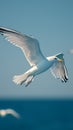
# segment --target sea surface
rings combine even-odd
[[[73,130],[73,100],[52,100],[54,99],[50,100],[31,100],[27,99],[29,100],[0,100],[0,109],[5,109],[9,108],[13,109],[18,112],[21,116],[19,119],[16,118],[11,115],[6,115],[8,116],[2,117],[0,115],[0,130]]]

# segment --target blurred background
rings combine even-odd
[[[6,117],[0,117],[0,121],[1,123],[0,128],[4,130],[5,129],[10,129],[12,125],[15,129],[36,130],[45,130],[60,129],[64,130],[71,129],[73,130],[73,75],[73,55],[72,51],[73,47],[73,1],[71,0],[36,0],[18,0],[20,1],[15,0],[11,1],[12,0],[0,0],[0,26],[10,28],[34,37],[39,40],[40,46],[42,51],[45,56],[50,56],[60,52],[64,53],[65,62],[68,70],[69,79],[67,83],[63,83],[59,80],[55,79],[51,74],[49,70],[46,72],[36,77],[32,83],[27,87],[23,86],[25,85],[19,86],[15,85],[12,81],[13,76],[18,74],[22,74],[23,73],[30,67],[23,54],[21,50],[12,45],[1,36],[0,37],[0,109],[3,109],[12,108],[18,112],[20,113],[22,118],[18,119],[16,119],[8,114]]]

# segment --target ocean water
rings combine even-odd
[[[53,100],[0,100],[0,109],[5,109],[9,108],[13,109],[18,112],[21,116],[21,118],[20,119],[16,119],[16,118],[10,115],[8,115],[4,117],[1,117],[0,115],[0,130],[73,130],[73,100],[55,100],[51,99]]]

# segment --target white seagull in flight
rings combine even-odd
[[[62,53],[57,54],[53,56],[48,57],[44,57],[44,56],[41,51],[40,48],[40,46],[38,40],[32,37],[28,36],[24,34],[22,34],[14,30],[9,29],[2,27],[0,27],[0,34],[4,36],[5,36],[5,37],[9,42],[18,47],[22,50],[27,60],[31,67],[29,70],[21,75],[16,75],[13,77],[13,81],[17,84],[21,85],[21,84],[25,83],[25,86],[28,86],[32,81],[35,76],[49,69],[49,67],[52,73],[55,77],[56,78],[61,79],[62,82],[66,82],[68,80],[68,76],[67,71],[64,60],[63,55]]]
[[[8,108],[10,109],[1,109],[0,112],[0,116],[3,117],[7,115],[11,115],[15,117],[16,118],[20,118],[19,112],[18,114],[15,110]]]

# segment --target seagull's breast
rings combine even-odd
[[[32,75],[35,76],[39,74],[44,72],[45,71],[50,68],[52,63],[46,59],[44,60],[43,60],[31,68],[31,69],[26,72],[30,74],[28,75]]]
[[[37,72],[36,70],[35,75],[37,75],[45,71],[51,67],[51,62],[47,60],[45,60],[41,61],[38,65],[37,63]]]

